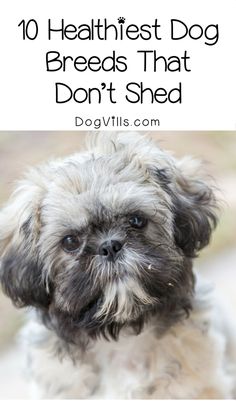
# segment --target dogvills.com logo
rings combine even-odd
[[[95,129],[118,128],[126,128],[126,127],[144,129],[149,127],[160,127],[160,119],[156,118],[136,118],[132,120],[121,116],[113,116],[103,117],[105,116],[95,118],[93,117],[87,117],[75,116],[75,126],[86,129],[90,128],[91,129]]]

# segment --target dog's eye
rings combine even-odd
[[[73,252],[77,250],[79,248],[80,244],[79,239],[77,235],[69,235],[65,237],[64,237],[61,243],[62,245],[63,250],[67,252]]]
[[[129,224],[134,228],[141,228],[145,227],[147,223],[147,219],[145,217],[137,215],[132,215],[134,216],[131,216],[129,220]]]

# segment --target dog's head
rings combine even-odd
[[[147,138],[124,133],[115,135],[98,135],[88,152],[53,162],[30,171],[19,184],[9,203],[0,214],[1,283],[4,291],[19,306],[33,306],[40,310],[44,317],[64,338],[73,341],[77,333],[83,331],[91,335],[99,333],[116,337],[121,327],[129,325],[138,331],[148,317],[157,314],[161,326],[167,325],[190,308],[193,288],[192,260],[202,248],[208,244],[212,229],[216,225],[215,201],[212,191],[199,176],[199,165],[189,159],[178,161],[160,149]]]

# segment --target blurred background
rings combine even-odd
[[[158,142],[162,148],[169,150],[177,157],[189,155],[202,159],[205,163],[205,170],[214,178],[219,191],[217,196],[223,200],[220,223],[213,236],[211,244],[200,255],[195,264],[197,269],[204,276],[214,283],[219,292],[229,304],[236,319],[236,293],[235,289],[236,275],[236,132],[159,132],[150,134]],[[0,132],[0,208],[8,198],[14,186],[14,182],[21,177],[26,168],[55,157],[64,156],[80,150],[83,145],[85,138],[85,132],[42,132]],[[21,379],[22,362],[23,356],[17,353],[16,335],[24,321],[24,312],[15,309],[9,300],[0,291],[0,398],[26,398],[25,382]]]

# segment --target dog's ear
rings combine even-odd
[[[0,279],[2,287],[4,293],[11,298],[15,306],[19,307],[32,306],[45,309],[50,305],[50,296],[49,291],[46,290],[46,285],[44,282],[42,274],[42,267],[37,259],[30,257],[22,251],[11,249],[1,261],[0,270]]]
[[[45,177],[41,174],[39,170],[32,170],[18,185],[9,202],[0,212],[0,279],[3,290],[13,301],[18,306],[23,306],[32,305],[45,307],[49,301],[47,292],[42,277],[42,267],[39,261],[37,247],[38,240],[41,226],[40,213],[42,201],[46,190]]]
[[[209,243],[212,231],[215,227],[217,223],[217,214],[218,208],[213,190],[199,174],[201,174],[201,168],[200,163],[188,158],[186,158],[178,162],[177,161],[175,176],[175,186],[171,191],[171,195],[173,204],[174,220],[174,227],[175,239],[177,246],[179,246],[187,257],[195,257],[199,251]]]

